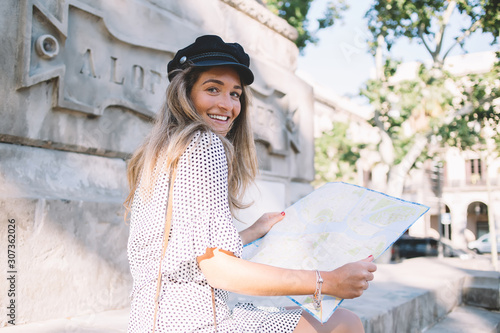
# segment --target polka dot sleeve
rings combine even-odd
[[[170,238],[171,242],[167,248],[168,270],[175,270],[182,262],[191,261],[206,253],[207,248],[219,248],[233,253],[237,256],[241,257],[242,245],[241,240],[237,231],[233,224],[228,202],[228,167],[224,148],[220,139],[213,133],[199,133],[193,140],[191,144],[181,158],[177,168],[177,176],[174,183],[173,202],[174,206]]]

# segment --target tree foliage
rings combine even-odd
[[[429,157],[428,150],[432,146],[454,146],[464,149],[481,146],[484,142],[484,128],[490,128],[490,134],[499,144],[500,86],[500,54],[489,72],[456,76],[446,70],[445,61],[453,49],[465,46],[470,36],[478,33],[490,35],[492,44],[497,44],[500,33],[500,4],[498,0],[374,0],[366,15],[368,28],[372,35],[369,42],[377,63],[377,78],[367,81],[361,92],[375,109],[372,124],[380,129],[384,147],[392,146],[394,159],[385,163],[390,164],[388,191],[398,195],[402,190],[402,179],[418,161]],[[346,173],[355,173],[355,161],[358,156],[359,145],[342,137],[342,131],[348,131],[337,124],[335,128],[317,140],[316,164],[319,180],[324,181],[346,177]],[[300,49],[317,39],[309,26],[307,15],[313,0],[295,1],[265,0],[267,7],[298,29],[299,38],[296,42]],[[390,58],[392,47],[402,39],[414,40],[428,51],[430,62],[419,64],[414,77],[401,77],[397,75],[399,61]],[[333,25],[341,16],[347,5],[344,0],[328,1],[324,17],[318,20],[318,30]],[[452,22],[455,26],[459,24],[459,29],[449,29]],[[337,161],[332,169],[331,162],[333,158]],[[399,174],[399,183],[395,180]]]
[[[349,131],[349,124],[341,122],[334,122],[331,130],[327,131],[320,137],[315,140],[315,158],[316,176],[313,185],[320,186],[332,180],[350,182],[355,182],[356,170],[355,166],[360,157],[360,151],[367,146],[356,142],[350,138]]]
[[[291,0],[287,1],[275,0],[264,0],[264,2],[271,11],[284,19],[298,31],[298,37],[295,42],[301,51],[308,43],[317,43],[317,38],[315,35],[316,31],[332,26],[336,21],[342,18],[342,14],[348,7],[346,0],[330,0],[327,4],[322,17],[317,20],[317,27],[314,31],[310,29],[308,15],[313,0]]]
[[[402,182],[391,187],[391,174],[406,174],[416,161],[429,157],[425,153],[430,144],[444,146],[454,146],[464,149],[481,146],[484,142],[483,129],[487,126],[498,138],[500,107],[500,89],[498,52],[496,63],[489,72],[456,76],[446,71],[445,61],[453,47],[466,43],[469,36],[474,32],[491,33],[493,43],[497,42],[500,14],[497,3],[486,1],[436,1],[405,1],[379,0],[374,3],[367,13],[368,25],[373,36],[371,42],[373,52],[379,56],[383,46],[381,42],[385,42],[389,55],[392,46],[401,38],[415,39],[426,48],[430,56],[430,65],[420,64],[415,77],[397,78],[398,63],[388,57],[378,71],[379,75],[376,79],[368,80],[361,92],[375,109],[375,116],[372,123],[390,137],[396,156],[389,175],[389,187],[396,195],[402,191]],[[461,22],[466,22],[458,35],[452,37],[453,43],[444,50],[445,32],[449,33],[449,27],[452,15],[462,15]],[[497,10],[492,13],[487,11],[492,8]],[[421,145],[424,138],[428,145]]]
[[[426,136],[434,143],[466,149],[484,144],[483,129],[486,124],[498,135],[500,119],[500,63],[498,57],[496,63],[489,72],[480,74],[472,74],[461,76],[455,76],[444,70],[438,71],[420,64],[415,78],[394,82],[394,72],[399,63],[388,59],[384,65],[385,73],[384,78],[368,80],[361,92],[375,109],[375,117],[371,120],[372,125],[381,127],[391,138],[395,151],[395,164],[401,163],[413,142],[413,137],[418,134]],[[419,160],[428,157],[424,154]]]
[[[368,21],[368,27],[373,36],[371,43],[373,53],[380,42],[376,41],[379,36],[383,37],[389,51],[394,43],[402,37],[406,37],[410,39],[415,39],[426,47],[436,65],[442,65],[445,58],[456,45],[463,45],[470,34],[480,30],[484,33],[491,33],[494,44],[499,36],[500,22],[500,4],[495,0],[457,0],[453,1],[437,0],[379,0],[374,2],[366,14]],[[443,49],[444,37],[452,15],[457,15],[456,11],[462,15],[461,24],[461,33],[453,38],[455,42],[448,49]]]
[[[484,128],[490,128],[490,134],[499,144],[500,102],[500,61],[498,52],[496,62],[489,72],[469,74],[458,76],[447,71],[445,61],[454,48],[465,45],[472,34],[489,34],[493,43],[497,43],[500,26],[500,9],[497,1],[483,0],[456,0],[452,1],[436,0],[375,0],[366,14],[372,37],[369,42],[377,63],[377,78],[368,80],[360,92],[366,97],[375,110],[371,123],[380,130],[382,140],[378,149],[390,147],[393,152],[381,158],[389,167],[387,192],[400,196],[403,189],[404,179],[411,168],[431,156],[438,146],[452,146],[464,149],[482,147],[484,143]],[[337,129],[324,133],[316,142],[316,157],[317,181],[323,182],[338,179],[348,180],[356,171],[355,163],[359,156],[361,146],[345,138],[346,129],[335,123]],[[398,75],[399,62],[390,57],[392,46],[402,39],[415,40],[427,50],[430,61],[418,65],[413,76]],[[449,29],[452,22],[461,24],[460,29]],[[459,31],[452,37],[452,31]]]
[[[480,147],[485,145],[485,138],[482,131],[487,126],[491,131],[492,137],[496,142],[496,146],[500,151],[500,60],[500,52],[496,52],[496,63],[489,72],[481,74],[470,74],[464,77],[459,78],[461,84],[457,85],[459,96],[457,109],[461,110],[447,126],[443,126],[437,129],[437,134],[442,142],[450,146],[456,146],[461,148]]]

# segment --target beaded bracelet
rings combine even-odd
[[[316,284],[316,290],[313,296],[313,305],[315,309],[315,310],[319,311],[321,308],[321,291],[322,285],[324,281],[321,276],[319,271],[317,269],[316,271],[316,275],[317,279]]]

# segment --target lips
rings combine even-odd
[[[208,117],[212,119],[223,121],[227,121],[229,118],[230,117],[217,115],[208,114]]]

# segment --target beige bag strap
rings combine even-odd
[[[157,287],[155,299],[155,307],[154,318],[153,333],[155,332],[157,319],[157,314],[159,306],[159,299],[161,288],[161,265],[165,256],[168,243],[168,236],[170,232],[173,206],[172,202],[173,198],[173,187],[176,175],[177,168],[173,165],[173,169],[171,172],[169,183],[169,193],[167,205],[167,209],[163,240],[162,253],[159,268],[157,281]],[[212,303],[214,319],[214,329],[217,333],[216,311],[215,300],[215,292],[213,287],[211,287],[212,297]]]
[[[173,187],[176,175],[177,168],[175,164],[172,167],[169,183],[169,193],[168,198],[166,218],[164,231],[162,253],[159,268],[157,281],[157,287],[155,299],[156,306],[155,304],[154,320],[153,333],[155,332],[156,325],[157,319],[157,314],[159,306],[159,299],[161,287],[161,279],[162,263],[166,253],[171,225],[172,212],[173,208]]]

